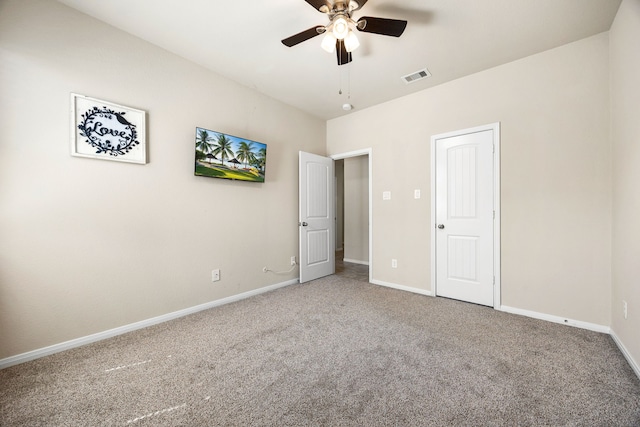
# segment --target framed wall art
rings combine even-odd
[[[267,150],[267,144],[197,127],[195,137],[195,175],[209,177],[261,183],[265,182],[265,173]]]
[[[110,102],[72,93],[71,98],[71,156],[144,164],[147,157],[146,136],[146,112]]]

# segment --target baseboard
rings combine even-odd
[[[378,280],[371,280],[370,283],[377,285],[391,288],[395,289],[414,293],[428,296],[432,296],[432,292],[427,290],[391,283]]]
[[[498,310],[510,313],[538,319],[579,328],[607,334],[611,333],[610,327],[566,318],[532,311],[510,307],[502,305]]]
[[[219,306],[234,302],[290,285],[299,283],[299,279],[295,279],[272,285],[224,298],[152,318],[87,336],[31,351],[6,358],[0,360],[0,369],[2,369],[39,358],[99,341],[178,318]]]
[[[363,261],[346,258],[344,258],[343,261],[345,262],[357,264],[362,265],[369,265],[369,262],[367,261]]]
[[[626,348],[622,342],[618,337],[613,330],[609,333],[614,341],[637,376],[640,380],[640,366],[634,359],[631,354]]]

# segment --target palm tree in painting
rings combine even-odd
[[[233,150],[231,148],[232,142],[227,136],[223,134],[219,134],[217,140],[217,144],[212,151],[213,154],[219,157],[222,161],[222,165],[224,165],[225,158],[230,158],[234,156]]]
[[[239,146],[236,151],[236,158],[242,161],[247,166],[255,160],[255,155],[253,152],[253,144],[254,143],[250,142],[243,141],[239,143]]]
[[[200,151],[205,154],[210,153],[213,148],[212,139],[209,135],[208,131],[204,129],[199,129],[196,138],[196,148]]]
[[[264,171],[266,160],[266,148],[262,147],[259,151],[256,157],[256,162],[261,172],[265,172]]]

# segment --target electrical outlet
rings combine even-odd
[[[396,259],[392,259],[391,264],[392,268],[397,268],[397,261]]]
[[[297,264],[296,260],[296,256],[291,256],[290,265],[293,266]]]
[[[421,197],[421,193],[420,189],[415,189],[414,192],[414,198],[416,199],[420,199]]]
[[[220,280],[220,271],[219,269],[215,269],[213,270],[212,271],[212,282],[215,282]]]
[[[623,313],[624,319],[627,319],[628,317],[628,311],[627,302],[623,300],[622,302],[623,304]]]

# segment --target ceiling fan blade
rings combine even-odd
[[[343,65],[348,63],[352,61],[352,54],[346,50],[346,48],[343,40],[338,39],[336,42],[336,49],[337,59],[338,65]]]
[[[325,31],[324,30],[325,26],[316,26],[282,40],[283,44],[289,47],[291,47],[314,37]]]
[[[323,13],[327,13],[332,9],[332,5],[330,1],[326,0],[305,0],[305,1],[319,11]]]
[[[360,31],[384,35],[398,37],[402,35],[407,25],[407,21],[403,20],[371,17],[361,17],[357,23],[357,27]]]
[[[367,0],[351,0],[350,2],[351,4],[351,1],[354,1],[358,6],[353,9],[353,11],[355,11],[361,9],[367,2]]]

